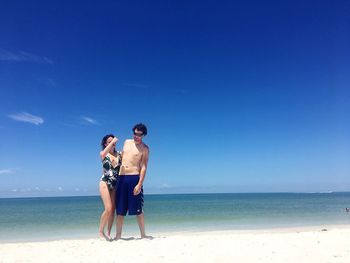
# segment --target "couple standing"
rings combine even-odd
[[[117,152],[115,146],[119,139],[111,134],[104,136],[101,143],[102,149],[100,155],[103,165],[103,173],[99,184],[99,188],[101,196],[105,209],[101,216],[99,231],[99,236],[109,241],[113,240],[110,235],[111,230],[114,219],[114,210],[117,215],[116,226],[116,240],[121,238],[122,228],[124,220],[124,216],[128,213],[130,215],[136,215],[137,220],[140,230],[141,238],[147,238],[145,231],[144,215],[143,210],[143,190],[142,186],[146,173],[149,154],[149,149],[147,145],[143,143],[142,139],[147,133],[147,129],[145,125],[141,123],[133,126],[133,139],[129,139],[125,141],[122,152]],[[104,232],[104,229],[107,224],[107,233]]]

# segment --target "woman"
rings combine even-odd
[[[100,194],[104,205],[104,211],[101,216],[100,222],[99,233],[100,238],[106,239],[108,241],[112,241],[110,234],[114,218],[116,190],[116,185],[119,171],[121,163],[121,154],[116,151],[115,147],[118,140],[114,135],[110,134],[104,136],[101,143],[102,149],[100,155],[103,165],[103,172],[102,176],[100,180],[99,187]],[[105,234],[104,230],[107,223],[107,233]]]

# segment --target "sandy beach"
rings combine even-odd
[[[125,239],[111,242],[103,241],[98,239],[72,240],[62,240],[42,242],[14,243],[0,243],[0,262],[153,262],[266,262],[286,263],[291,262],[323,263],[330,262],[350,262],[350,226],[333,227],[322,227],[264,230],[225,231],[157,234],[152,240],[127,237]]]

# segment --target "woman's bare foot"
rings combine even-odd
[[[109,233],[105,234],[106,239],[109,241],[113,241],[113,239],[110,235],[110,231]]]
[[[110,236],[105,234],[106,233],[100,232],[99,233],[99,239],[105,241],[103,240],[108,241],[112,241],[113,240]]]
[[[109,235],[105,235],[105,239],[108,241],[113,241],[113,238]]]

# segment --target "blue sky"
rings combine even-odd
[[[3,1],[0,5],[0,197],[25,196],[98,195],[98,183],[101,172],[101,163],[98,157],[100,140],[106,134],[112,132],[120,138],[119,150],[124,140],[131,137],[131,127],[140,121],[148,125],[149,135],[144,139],[150,148],[150,159],[144,187],[146,193],[225,192],[287,192],[350,191],[350,3],[346,1],[294,1],[106,1],[91,3],[84,1]]]

